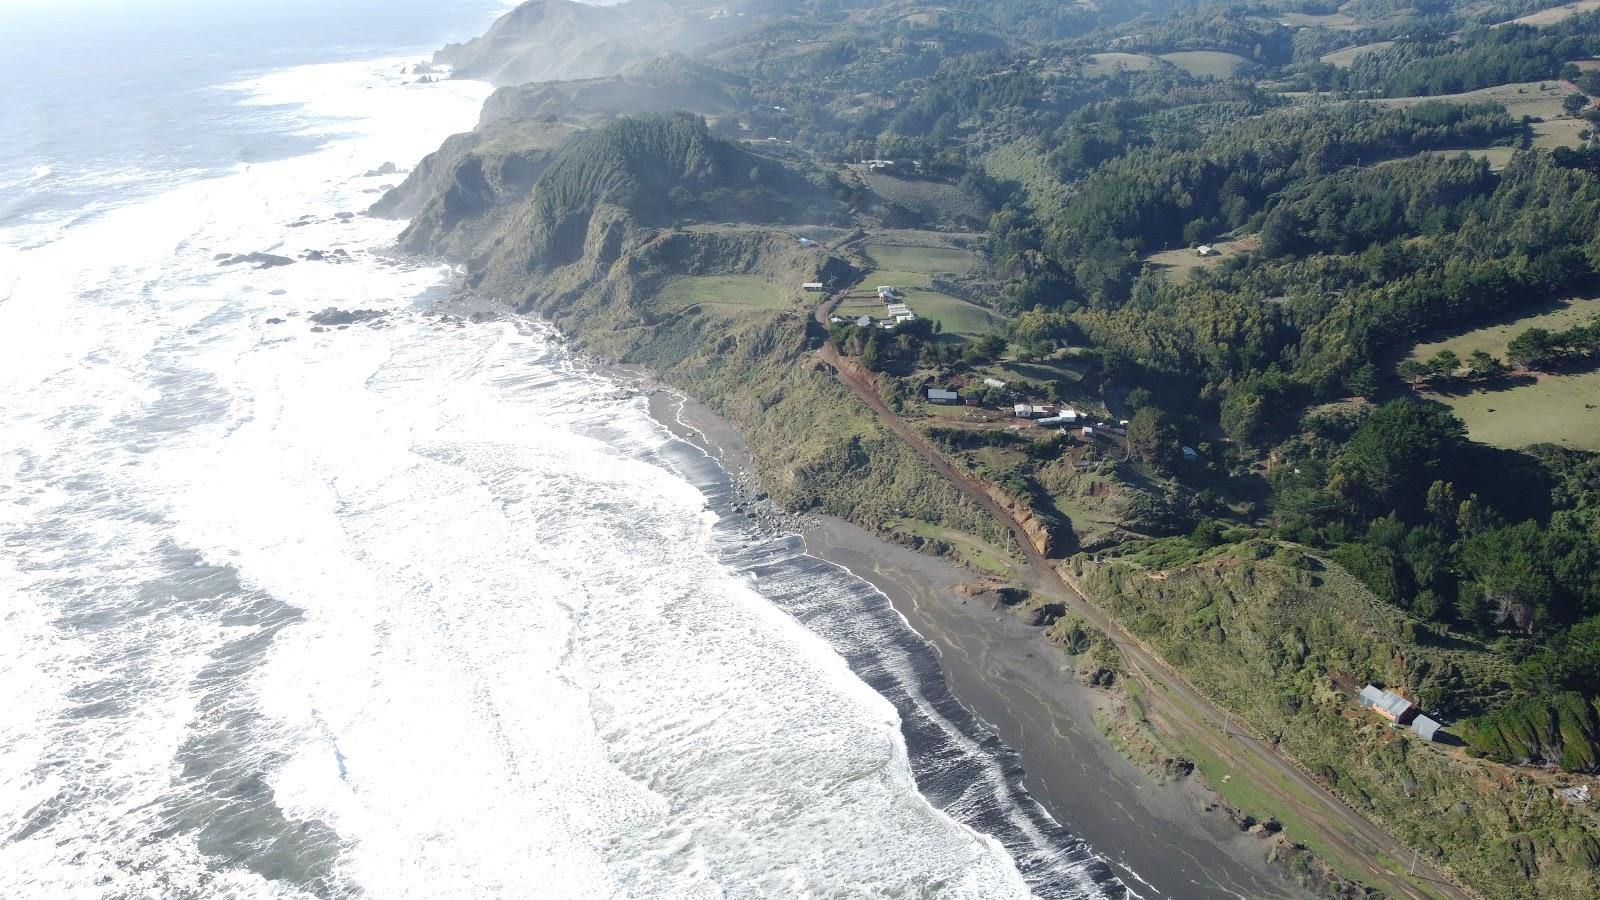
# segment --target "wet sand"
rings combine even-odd
[[[957,592],[956,585],[976,578],[951,562],[890,544],[842,520],[819,516],[803,532],[809,553],[844,567],[881,590],[910,625],[935,650],[952,692],[1021,756],[1027,788],[1052,816],[1103,854],[1132,890],[1143,897],[1242,898],[1307,896],[1280,867],[1266,862],[1267,842],[1240,832],[1209,790],[1195,778],[1156,779],[1120,754],[1098,729],[1093,713],[1108,695],[1081,683],[1068,656],[1014,616]],[[697,402],[663,390],[650,396],[651,414],[678,435],[707,451],[735,476],[749,471],[749,453],[738,430]]]

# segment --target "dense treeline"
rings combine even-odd
[[[1257,117],[1215,133],[1194,150],[1172,153],[1158,149],[1136,150],[1100,163],[1058,217],[1042,226],[1038,247],[1076,291],[1055,301],[1074,299],[1101,306],[1120,302],[1126,297],[1142,251],[1190,245],[1249,223],[1280,192],[1292,186],[1310,184],[1355,163],[1437,147],[1510,138],[1518,128],[1498,105],[1429,104],[1402,110],[1382,110],[1355,104],[1336,104]],[[1030,223],[1015,217],[995,220],[992,244],[1003,253],[1030,248],[1009,231],[1030,228]],[[1098,123],[1102,134],[1121,135],[1112,107],[1109,122]],[[1103,153],[1069,146],[1063,153],[1084,153],[1084,165]]]
[[[1566,61],[1591,55],[1598,47],[1595,36],[1597,18],[1591,13],[1548,28],[1516,25],[1477,29],[1454,36],[1447,31],[1412,31],[1388,48],[1359,55],[1347,69],[1312,61],[1300,67],[1296,77],[1298,88],[1340,91],[1356,91],[1388,97],[1432,96],[1459,93],[1501,85],[1558,78]]]

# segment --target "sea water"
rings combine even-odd
[[[254,38],[235,29],[212,45],[203,3],[161,9],[186,38],[123,56],[174,64],[158,77],[128,62],[119,104],[79,95],[98,80],[79,77],[32,113],[51,117],[4,151],[0,255],[0,895],[8,898],[367,897],[1119,897],[1124,890],[1104,864],[1027,798],[1013,754],[947,694],[934,657],[869,585],[805,555],[795,538],[758,535],[729,511],[727,475],[648,417],[644,399],[569,355],[538,322],[467,322],[434,310],[452,272],[392,253],[398,224],[359,215],[396,176],[371,175],[384,161],[406,166],[473,121],[488,86],[468,81],[418,84],[413,56],[377,56],[483,26],[495,3],[287,6]],[[224,262],[257,251],[297,260],[270,269]],[[375,312],[356,324],[314,324],[327,308]],[[17,117],[18,81],[0,107]]]

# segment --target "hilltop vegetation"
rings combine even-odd
[[[1593,897],[1600,868],[1592,815],[1550,794],[1547,767],[1572,784],[1599,772],[1600,466],[1583,437],[1523,415],[1486,445],[1435,397],[1493,408],[1536,388],[1582,406],[1595,382],[1600,333],[1587,319],[1524,323],[1500,343],[1405,359],[1413,346],[1494,322],[1517,322],[1600,285],[1600,152],[1593,145],[1600,15],[1580,12],[1490,28],[1551,7],[1537,0],[1422,3],[1410,0],[1051,3],[1047,0],[670,4],[645,0],[602,11],[540,0],[443,58],[503,82],[474,133],[454,138],[374,210],[413,218],[404,245],[467,263],[471,285],[554,320],[601,356],[651,365],[746,428],[773,497],[792,507],[824,509],[999,574],[1011,537],[930,472],[812,360],[827,337],[874,375],[883,401],[1026,516],[1032,539],[1082,572],[1085,587],[1203,688],[1272,736],[1330,786],[1489,896]],[[1400,738],[1359,711],[1348,688],[1371,678],[1415,699],[1464,743],[1451,751]],[[1071,406],[1102,433],[1046,431],[1013,418],[1012,403]],[[917,318],[884,325],[875,285],[895,285]],[[798,288],[814,280],[842,296],[828,334],[809,317],[822,297]],[[927,387],[956,387],[979,406],[930,406]]]

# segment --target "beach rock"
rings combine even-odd
[[[273,325],[282,324],[286,321],[284,319],[276,317],[271,317],[265,320],[266,324]]]
[[[248,254],[236,254],[222,253],[214,257],[220,266],[231,266],[243,264],[252,264],[257,270],[294,264],[295,260],[283,256],[262,252],[255,252]]]
[[[1052,625],[1066,614],[1067,610],[1063,603],[1045,603],[1034,608],[1031,612],[1029,619],[1029,624],[1039,627]]]
[[[342,249],[337,249],[326,251],[313,249],[305,252],[301,255],[305,261],[342,263],[349,262],[353,259],[348,252]]]
[[[313,314],[310,318],[314,324],[324,326],[342,326],[381,319],[388,315],[386,311],[365,309],[357,310],[342,310],[332,307],[328,307],[320,312]]]
[[[1082,674],[1082,681],[1087,686],[1107,689],[1115,685],[1116,675],[1114,670],[1104,667],[1095,667],[1085,670]]]

